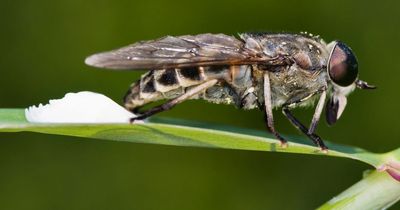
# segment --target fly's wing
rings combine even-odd
[[[153,69],[176,68],[180,68],[196,66],[219,65],[236,65],[253,64],[263,62],[267,63],[273,59],[267,56],[258,50],[248,48],[243,41],[223,34],[201,34],[194,36],[190,35],[174,37],[170,36],[164,37],[156,40],[140,42],[115,50],[101,53],[90,56],[84,62],[89,65],[102,68],[115,69]]]

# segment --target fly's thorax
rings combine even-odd
[[[325,70],[309,71],[301,69],[295,66],[292,66],[288,68],[281,71],[277,72],[270,73],[270,78],[272,97],[272,102],[274,107],[279,107],[286,103],[298,100],[303,98],[308,99],[308,96],[311,95],[320,90],[324,87],[327,87],[327,74]],[[305,100],[304,102],[298,105],[309,105],[313,103],[306,103],[309,102],[313,102],[312,98],[309,100]]]
[[[308,99],[298,105],[305,105],[312,104],[313,97],[307,98],[311,95],[322,88],[327,86],[328,76],[327,77],[326,67],[329,56],[329,52],[326,43],[320,38],[296,34],[267,34],[260,37],[253,37],[263,49],[263,53],[272,57],[283,56],[289,58],[292,62],[292,64],[285,66],[274,66],[274,69],[265,69],[268,71],[272,71],[270,74],[272,98],[273,107],[279,107],[286,103],[303,98]]]
[[[308,70],[318,70],[325,67],[329,56],[329,52],[326,44],[323,40],[318,37],[301,34],[263,34],[259,35],[253,34],[244,34],[240,37],[245,41],[247,47],[256,51],[262,51],[266,55],[273,58],[281,56],[289,58],[303,69]]]

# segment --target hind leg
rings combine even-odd
[[[207,81],[190,89],[183,94],[163,104],[149,109],[140,114],[138,117],[132,118],[131,117],[130,122],[134,122],[136,120],[142,120],[160,112],[165,111],[170,109],[176,105],[190,98],[195,95],[200,93],[210,87],[214,86],[218,81],[217,79],[213,79],[208,81]]]

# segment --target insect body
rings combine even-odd
[[[170,99],[165,104],[151,108],[141,113],[131,121],[143,119],[162,111],[170,109],[177,104],[189,99],[202,99],[215,103],[232,104],[239,108],[246,109],[258,108],[264,110],[267,128],[281,141],[282,145],[286,145],[286,140],[275,130],[272,112],[272,108],[281,108],[292,124],[308,136],[317,145],[324,150],[328,149],[319,136],[314,134],[328,94],[330,98],[326,104],[326,117],[329,124],[333,124],[341,115],[347,102],[346,96],[357,87],[363,89],[370,89],[375,88],[358,79],[358,66],[356,58],[350,48],[340,41],[336,41],[326,44],[321,38],[303,34],[244,33],[238,38],[221,34],[202,34],[193,36],[189,35],[176,37],[168,36],[157,40],[141,42],[112,51],[93,55],[87,58],[85,62],[93,66],[112,69],[146,69],[151,70],[143,75],[139,81],[133,84],[124,99],[125,107],[134,112],[139,112],[139,108],[146,104],[163,99]],[[319,100],[309,129],[292,115],[290,109],[299,106],[311,105],[317,99]]]

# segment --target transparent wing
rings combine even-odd
[[[91,66],[112,69],[152,69],[179,68],[196,66],[217,65],[239,65],[259,63],[260,62],[267,63],[273,59],[260,52],[253,49],[246,48],[244,42],[234,37],[221,34],[202,34],[194,36],[190,35],[174,37],[170,36],[164,37],[156,40],[140,42],[115,50],[92,55],[85,60],[85,63]]]

